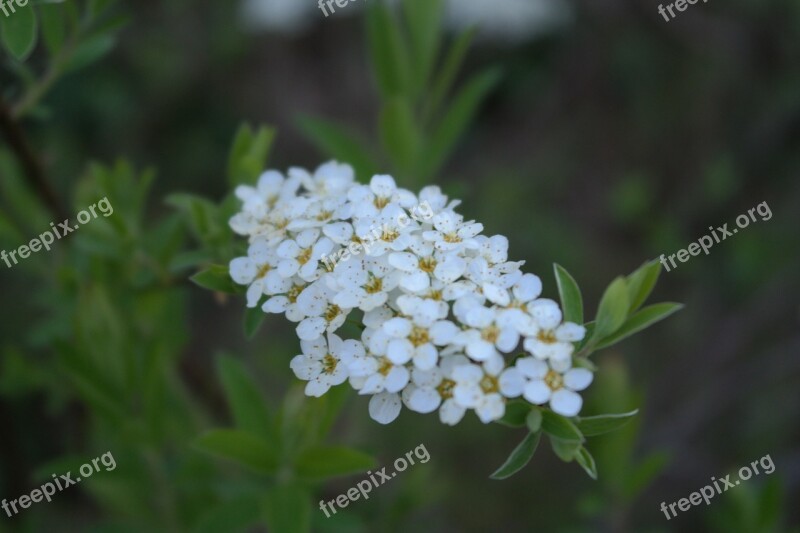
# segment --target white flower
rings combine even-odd
[[[299,180],[305,190],[309,192],[311,196],[317,198],[346,196],[347,192],[354,184],[355,176],[352,167],[346,164],[342,164],[332,161],[321,165],[315,170],[313,176],[304,169],[296,167],[290,168],[288,174],[290,178]]]
[[[325,331],[332,333],[342,326],[351,310],[350,308],[343,308],[333,303],[334,291],[327,286],[325,280],[319,280],[299,295],[297,301],[300,310],[305,316],[296,329],[299,338],[303,340],[313,340],[321,336]]]
[[[286,318],[293,322],[300,322],[308,316],[307,311],[308,305],[301,305],[298,301],[301,295],[305,293],[310,286],[309,284],[299,278],[290,279],[290,286],[284,293],[276,295],[267,300],[262,306],[262,310],[267,313],[285,313]]]
[[[450,343],[458,332],[458,328],[450,321],[442,320],[431,323],[423,323],[404,317],[395,317],[385,322],[378,334],[373,338],[373,342],[386,342],[385,353],[388,359],[394,363],[400,365],[413,361],[415,367],[421,370],[428,370],[434,367],[438,361],[439,353],[436,346],[444,346]],[[383,352],[383,345],[377,348]]]
[[[291,368],[299,379],[308,381],[305,390],[306,395],[316,397],[322,396],[331,387],[342,383],[348,378],[347,362],[364,353],[364,347],[360,342],[353,340],[342,341],[340,337],[329,333],[327,344],[323,336],[313,341],[301,341],[301,347],[303,354],[295,356],[290,363]]]
[[[384,305],[388,299],[388,295],[398,284],[399,272],[389,266],[383,258],[361,258],[338,264],[333,275],[328,278],[330,286],[337,291],[332,301],[341,307],[350,308],[358,308],[364,311],[369,311]]]
[[[421,413],[429,413],[439,409],[439,413],[441,422],[448,425],[456,425],[463,417],[466,409],[457,403],[453,397],[453,389],[456,383],[453,379],[453,370],[459,366],[466,365],[470,362],[466,357],[458,355],[442,358],[440,366],[425,371],[417,369],[412,370],[412,383],[403,390],[408,399],[405,404],[412,410]]]
[[[494,356],[499,355],[497,351],[507,353],[513,350],[519,343],[519,334],[512,326],[500,324],[497,320],[497,313],[495,309],[477,305],[463,313],[461,322],[470,328],[459,332],[453,340],[454,344],[464,347],[467,355],[477,361],[485,361]]]
[[[278,273],[285,278],[290,278],[296,274],[307,282],[317,280],[322,272],[320,265],[322,256],[328,254],[333,247],[332,241],[326,237],[320,237],[320,229],[308,229],[298,233],[296,239],[288,239],[280,243],[277,249],[277,254],[281,259],[278,265]]]
[[[516,366],[520,373],[531,380],[524,388],[524,398],[534,404],[541,405],[549,402],[550,408],[555,412],[567,417],[576,416],[580,411],[583,402],[581,396],[577,392],[586,389],[593,380],[592,372],[584,368],[571,368],[571,361],[553,361],[547,362],[531,357],[527,357],[516,360]]]
[[[453,211],[444,211],[437,214],[433,217],[433,230],[425,231],[423,234],[424,239],[432,242],[437,249],[452,251],[461,251],[469,249],[476,249],[479,247],[478,242],[474,239],[483,229],[483,225],[473,221],[464,222],[463,216],[458,214]]]
[[[508,368],[499,373],[497,368],[483,368],[474,364],[457,366],[452,373],[455,384],[453,391],[453,397],[458,404],[466,408],[473,408],[481,421],[487,423],[500,418],[505,414],[505,398],[518,397],[524,384],[522,376],[516,368]]]
[[[380,256],[392,251],[402,251],[408,248],[413,239],[412,234],[418,227],[418,223],[410,219],[404,209],[399,204],[389,203],[378,215],[361,218],[354,222],[355,233],[364,247],[365,253],[370,256]],[[401,219],[407,223],[400,223]]]
[[[249,285],[247,292],[247,307],[254,308],[264,294],[271,295],[284,293],[291,288],[291,280],[283,277],[276,270],[279,260],[273,249],[264,240],[260,239],[253,242],[248,250],[248,256],[232,259],[229,267],[231,278],[239,285]]]
[[[392,393],[400,392],[409,383],[410,377],[409,369],[402,365],[397,365],[387,358],[368,355],[362,358],[356,358],[349,364],[348,369],[352,376],[364,378],[363,385],[359,390],[359,394],[376,394],[385,391]]]
[[[377,217],[388,205],[393,203],[405,208],[409,208],[416,204],[417,200],[415,195],[409,191],[397,188],[395,181],[390,175],[376,175],[371,178],[369,186],[363,185],[356,186],[350,189],[347,196],[348,200],[353,203],[353,215],[358,218],[369,217]]]
[[[570,322],[561,323],[562,314],[558,306],[554,301],[547,299],[538,299],[528,304],[527,308],[530,313],[532,320],[524,333],[529,336],[522,342],[525,350],[540,359],[549,359],[555,361],[568,360],[574,349],[573,343],[582,340],[586,331],[584,327]]]
[[[456,253],[435,250],[433,244],[416,237],[409,244],[409,252],[396,252],[389,255],[389,264],[404,273],[399,280],[402,288],[409,292],[417,294],[426,291],[430,288],[432,277],[446,284],[452,283],[461,277],[467,267],[467,261]]]

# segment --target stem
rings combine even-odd
[[[26,178],[36,193],[51,212],[60,220],[68,218],[60,203],[56,194],[47,181],[43,168],[30,146],[21,127],[13,117],[4,101],[0,98],[0,129],[7,139],[11,149],[22,166]]]

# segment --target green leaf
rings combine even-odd
[[[496,422],[511,427],[524,427],[526,423],[526,418],[531,410],[531,405],[527,402],[519,400],[513,400],[507,403],[504,416]]]
[[[379,118],[382,143],[386,151],[390,156],[394,165],[398,168],[406,171],[410,169],[416,159],[420,135],[416,128],[415,122],[411,108],[407,100],[402,97],[393,97],[387,101],[382,110]]]
[[[461,67],[470,45],[477,31],[474,28],[461,33],[448,51],[442,65],[438,70],[438,75],[434,82],[430,98],[426,104],[424,115],[426,119],[438,113],[440,105],[449,92],[457,74]]]
[[[477,113],[479,107],[489,93],[501,79],[501,71],[496,68],[491,68],[474,76],[457,95],[446,113],[432,134],[423,159],[423,176],[427,177],[435,175],[467,128]]]
[[[211,265],[211,266],[197,273],[190,278],[193,282],[202,287],[213,291],[231,294],[238,294],[243,292],[246,288],[238,285],[231,279],[228,267],[223,265]]]
[[[586,417],[581,417],[576,420],[576,425],[583,435],[589,437],[604,434],[620,428],[627,424],[638,412],[638,409],[626,413],[605,415]]]
[[[582,434],[575,424],[568,419],[550,410],[542,410],[542,428],[547,434],[564,441],[581,443],[585,440]]]
[[[42,37],[51,55],[55,55],[60,51],[66,36],[66,20],[64,11],[60,5],[44,4],[38,7],[42,29]]]
[[[537,408],[532,408],[528,414],[525,420],[525,424],[531,432],[539,432],[542,426],[543,418],[542,411]]]
[[[582,445],[580,442],[563,440],[552,436],[550,438],[551,446],[554,452],[562,461],[569,462],[573,461],[577,456]]]
[[[266,313],[262,310],[260,305],[253,308],[247,308],[244,313],[244,331],[246,338],[251,339],[256,335],[266,318]]]
[[[15,6],[15,12],[11,13],[11,8],[8,6],[4,7],[9,13],[0,17],[0,29],[2,32],[2,41],[5,48],[14,58],[21,62],[25,60],[31,53],[34,49],[36,44],[38,35],[37,28],[38,28],[37,17],[32,5],[30,4],[23,7]]]
[[[199,437],[195,442],[195,447],[207,453],[236,462],[257,472],[270,475],[275,474],[278,464],[278,455],[273,445],[263,439],[245,431],[222,429],[210,431]]]
[[[410,69],[408,51],[406,44],[400,31],[399,25],[388,8],[379,1],[368,8],[366,18],[368,42],[368,48],[371,54],[371,61],[381,93],[384,98],[406,94],[409,84],[409,75]]]
[[[502,466],[495,471],[489,478],[499,480],[508,478],[523,468],[530,460],[533,456],[535,452],[541,437],[541,432],[528,433],[521,443],[513,450]]]
[[[66,72],[78,70],[84,68],[97,61],[111,51],[116,43],[116,36],[110,32],[96,35],[78,44],[73,52],[65,63],[64,70]]]
[[[583,324],[583,304],[581,292],[575,280],[564,268],[557,264],[553,265],[563,312],[564,320],[578,324]]]
[[[597,467],[594,459],[585,447],[581,446],[578,451],[575,457],[576,462],[580,465],[593,480],[597,480]]]
[[[268,410],[266,402],[255,382],[250,376],[242,363],[231,357],[223,356],[218,359],[218,369],[226,398],[237,428],[261,436],[270,441],[277,442],[276,430],[273,419]]]
[[[644,308],[637,312],[626,321],[621,328],[611,335],[598,342],[596,348],[601,349],[612,345],[670,316],[684,307],[682,304],[666,302],[652,305]]]
[[[311,494],[305,489],[295,484],[285,484],[270,488],[265,499],[264,510],[265,517],[269,531],[276,533],[306,533],[311,531]]]
[[[412,63],[414,88],[417,92],[423,90],[426,85],[433,65],[439,49],[441,37],[441,22],[443,11],[443,2],[439,0],[405,0],[402,4],[409,32],[410,42],[413,59]]]
[[[321,151],[328,156],[342,162],[346,162],[353,166],[358,177],[365,181],[373,175],[377,173],[379,169],[372,155],[363,147],[368,144],[364,140],[345,130],[337,124],[317,118],[303,116],[296,121],[298,127],[309,140]]]
[[[372,456],[354,449],[338,446],[318,446],[307,450],[300,454],[296,460],[295,467],[297,474],[305,479],[324,480],[330,478],[364,472],[375,467],[376,461]]]
[[[648,263],[646,263],[626,278],[630,305],[629,310],[630,313],[634,312],[645,302],[652,291],[658,279],[661,269],[661,264],[657,259]]]
[[[664,452],[655,452],[651,454],[639,464],[635,468],[625,481],[624,492],[627,497],[632,499],[637,495],[641,494],[662,471],[668,465],[670,457],[668,453]]]
[[[618,277],[609,285],[600,301],[598,308],[593,335],[594,340],[601,340],[619,329],[624,323],[628,314],[629,305],[629,301],[626,282],[624,278]]]
[[[255,132],[246,124],[241,126],[237,132],[228,160],[228,180],[231,187],[243,184],[251,185],[255,184],[258,177],[264,172],[269,154],[276,135],[276,130],[262,125]]]

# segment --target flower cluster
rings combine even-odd
[[[369,414],[381,424],[396,419],[403,405],[414,412],[427,413],[438,410],[442,423],[456,425],[471,408],[485,424],[503,417],[507,400],[520,397],[566,416],[577,416],[583,403],[578,392],[590,385],[593,375],[588,369],[573,366],[573,344],[585,336],[584,326],[564,321],[558,303],[540,296],[542,287],[539,277],[521,270],[524,261],[508,261],[508,240],[503,236],[484,236],[481,223],[467,220],[455,211],[460,201],[449,201],[437,186],[424,187],[418,195],[398,187],[391,176],[375,175],[367,186],[355,181],[352,167],[330,161],[312,173],[294,167],[285,175],[269,170],[260,177],[256,187],[240,186],[235,193],[244,206],[229,222],[235,232],[249,238],[249,253],[230,262],[230,275],[236,283],[247,286],[247,305],[271,313],[282,313],[295,324],[303,353],[291,359],[290,367],[299,379],[307,381],[306,395],[317,396],[346,381],[361,394],[370,395]],[[361,329],[359,338],[343,339],[347,321]],[[526,354],[513,360],[507,355],[522,349]]]

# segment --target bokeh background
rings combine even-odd
[[[314,531],[789,531],[800,523],[800,333],[798,219],[800,196],[800,3],[789,0],[700,2],[666,23],[653,1],[451,0],[444,18],[448,43],[471,24],[479,28],[459,80],[492,65],[503,72],[467,132],[433,181],[464,201],[461,212],[484,223],[487,233],[508,235],[512,254],[543,279],[548,297],[557,298],[551,263],[563,264],[580,283],[590,313],[609,281],[664,253],[671,254],[760,203],[767,202],[774,217],[760,221],[661,277],[654,298],[686,303],[684,311],[636,337],[593,356],[601,368],[584,413],[620,412],[639,407],[637,422],[588,444],[598,460],[599,481],[592,481],[574,464],[563,464],[544,443],[526,470],[504,482],[487,479],[521,437],[514,429],[483,425],[471,414],[454,429],[407,411],[386,428],[367,417],[367,401],[351,393],[329,439],[371,452],[383,466],[423,443],[432,456],[330,520],[312,508]],[[295,382],[287,363],[299,348],[290,324],[271,316],[252,340],[242,335],[243,298],[219,296],[188,283],[189,269],[163,269],[149,277],[139,255],[168,233],[124,233],[113,252],[91,242],[98,222],[86,235],[10,270],[0,265],[0,493],[9,500],[29,492],[55,473],[111,450],[119,467],[10,519],[0,514],[0,531],[264,531],[251,503],[267,486],[264,479],[198,452],[191,443],[203,430],[231,424],[215,361],[222,352],[244,362],[271,404],[278,405]],[[175,247],[191,250],[192,236],[179,231],[170,193],[193,193],[218,202],[231,192],[225,175],[232,138],[243,121],[277,129],[268,165],[314,167],[329,157],[302,128],[302,116],[342,123],[374,147],[381,102],[367,48],[363,1],[353,2],[327,19],[310,0],[139,0],[110,7],[127,20],[107,56],[55,83],[36,110],[18,122],[70,215],[99,198],[94,182],[111,189],[148,167],[157,173],[147,202],[119,191],[118,215],[152,229],[157,221],[175,225]],[[135,380],[125,382],[126,410],[106,418],[76,373],[71,351],[91,352],[92,365],[105,369],[118,357],[157,353],[168,393],[153,396]],[[54,217],[37,204],[6,136],[1,135],[2,245],[9,250],[39,234]],[[769,453],[777,468],[667,522],[660,508]],[[3,56],[0,92],[8,101],[22,95],[14,60]],[[323,483],[313,495],[330,500],[362,479],[357,475]],[[164,413],[156,434],[141,438],[136,414]],[[28,62],[36,73],[45,68],[45,53],[38,49]],[[229,514],[208,514],[222,502]]]

